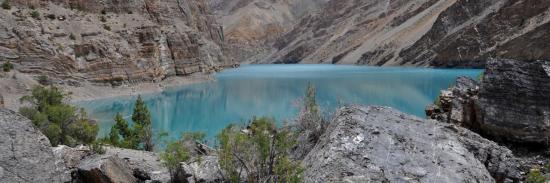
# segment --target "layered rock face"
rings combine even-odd
[[[70,181],[70,176],[65,175],[63,171],[63,166],[58,166],[55,161],[54,155],[50,148],[50,143],[48,139],[34,127],[31,121],[12,111],[0,108],[0,178],[1,182],[53,182],[53,183]]]
[[[199,72],[208,72],[217,66],[225,64],[225,58],[222,53],[223,32],[221,26],[217,24],[215,16],[211,14],[208,2],[201,0],[188,1],[176,0],[168,0],[74,1],[51,0],[47,1],[25,0],[23,1],[12,1],[13,9],[0,11],[0,60],[10,60],[22,72],[44,75],[65,79],[86,80],[96,82],[109,82],[115,84],[130,81],[157,81],[169,76],[178,75],[186,75]]]
[[[518,181],[521,175],[516,165],[517,161],[513,156],[511,151],[468,130],[451,124],[440,123],[436,121],[416,118],[386,107],[367,107],[354,106],[340,109],[319,142],[306,157],[303,162],[305,167],[309,167],[304,174],[305,182],[489,182]]]
[[[366,1],[348,0],[331,0],[323,4],[318,10],[307,13],[290,30],[277,38],[270,53],[260,58],[252,58],[258,63],[327,63],[350,64],[430,66],[449,67],[483,67],[488,58],[512,58],[522,60],[530,60],[550,57],[547,44],[550,39],[550,35],[547,30],[550,26],[550,1],[540,0],[425,0],[413,1],[399,0],[395,1],[383,0]]]
[[[488,62],[479,95],[479,104],[482,114],[483,124],[482,122],[483,131],[489,135],[499,139],[520,142],[544,143],[548,145],[550,134],[550,61],[539,61],[525,62],[513,60],[492,60]]]

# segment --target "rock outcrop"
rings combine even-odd
[[[38,129],[34,128],[32,122],[24,117],[10,110],[0,108],[0,182],[50,182],[54,183],[70,181],[70,176],[63,175],[63,168],[56,165],[54,155],[50,148],[50,141]]]
[[[9,10],[0,11],[0,60],[8,60],[17,65],[18,71],[39,75],[47,75],[54,78],[117,84],[124,82],[151,81],[161,80],[169,76],[193,74],[199,72],[209,72],[219,66],[225,65],[225,58],[222,52],[223,32],[215,16],[211,13],[208,2],[204,0],[189,1],[173,0],[74,1],[65,1],[51,0],[47,1],[21,0],[22,1],[11,1],[13,7]]]
[[[304,175],[306,182],[328,182],[332,181],[373,182],[485,182],[519,181],[521,175],[516,166],[517,162],[510,150],[484,138],[468,130],[452,124],[440,123],[436,121],[420,119],[386,107],[367,107],[353,106],[340,109],[319,142],[306,157],[303,162],[305,167],[308,167]]]
[[[501,140],[523,143],[538,143],[549,144],[550,136],[550,61],[535,61],[527,62],[523,61],[495,59],[488,62],[479,95],[479,104],[482,114],[482,126],[484,133]]]
[[[479,83],[471,78],[465,77],[459,77],[456,81],[455,85],[446,90],[442,90],[439,96],[434,103],[426,108],[426,115],[431,119],[454,124],[464,127],[476,132],[480,132],[481,124],[481,112],[478,105],[477,105],[479,89]]]
[[[456,124],[473,130],[493,140],[518,144],[531,143],[542,145],[548,145],[550,132],[550,61],[522,61],[506,59],[492,59],[488,61],[484,75],[479,86],[475,80],[462,77],[457,80],[457,85],[442,91],[436,105],[426,107],[426,113],[429,118],[444,122]]]

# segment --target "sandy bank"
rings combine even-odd
[[[123,85],[114,87],[106,85],[102,85],[86,82],[81,83],[82,86],[76,86],[60,85],[59,87],[63,88],[64,92],[69,93],[70,98],[68,102],[88,101],[92,100],[122,96],[129,96],[141,94],[146,94],[160,92],[168,88],[177,87],[192,84],[210,81],[214,81],[214,76],[209,74],[196,74],[188,76],[180,76],[170,77],[158,83],[147,82]],[[23,105],[18,101],[21,97],[30,93],[31,89],[34,85],[40,85],[29,75],[13,71],[9,73],[3,73],[0,76],[0,93],[4,100],[4,107],[16,111]]]

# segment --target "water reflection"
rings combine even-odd
[[[327,111],[333,111],[337,106],[346,104],[383,105],[393,107],[407,113],[424,117],[424,106],[431,103],[441,89],[446,88],[452,84],[457,76],[464,76],[476,77],[482,70],[406,68],[388,68],[326,65],[254,65],[225,71],[216,75],[217,81],[192,85],[168,90],[161,93],[143,96],[152,114],[155,130],[168,132],[174,135],[178,135],[184,131],[204,131],[211,139],[229,123],[242,123],[254,116],[272,116],[279,122],[293,118],[298,111],[296,100],[303,96],[305,88],[310,81],[317,87],[317,99],[323,109]],[[129,120],[136,97],[118,97],[87,102],[81,102],[77,104],[87,109],[90,116],[101,122],[101,135],[107,134],[113,122],[112,117],[119,111]]]

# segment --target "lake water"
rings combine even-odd
[[[327,65],[247,65],[237,69],[229,69],[215,75],[216,81],[191,85],[167,90],[161,93],[145,95],[143,97],[151,113],[155,131],[164,131],[176,136],[185,131],[202,131],[207,133],[210,140],[219,132],[230,123],[244,123],[254,116],[267,116],[275,118],[278,123],[294,118],[298,111],[298,103],[303,96],[308,83],[312,83],[317,89],[317,101],[325,112],[330,113],[339,106],[350,104],[377,105],[389,106],[420,117],[424,117],[424,108],[433,101],[441,89],[445,89],[452,85],[458,76],[467,76],[475,78],[483,71],[474,69],[441,69],[355,66]],[[77,103],[77,105],[85,108],[90,116],[100,122],[100,135],[106,135],[114,123],[113,118],[118,111],[129,119],[137,96],[104,99]]]

